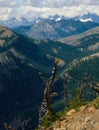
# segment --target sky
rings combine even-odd
[[[97,13],[95,14],[99,15],[99,0],[0,0],[0,20],[6,20],[12,17],[21,18],[19,17],[24,17],[31,20],[31,19],[39,17],[45,17],[45,18],[51,15],[51,16],[56,14],[59,15],[69,17],[73,17],[78,15],[82,15],[88,13],[88,12],[93,13]]]

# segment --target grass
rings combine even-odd
[[[94,106],[96,109],[99,109],[99,95],[97,98],[90,103],[90,105]]]

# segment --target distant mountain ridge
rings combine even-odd
[[[93,13],[87,13],[89,14],[85,14],[81,16],[77,16],[73,18],[79,20],[83,22],[90,21],[97,23],[99,23],[99,16]]]
[[[17,18],[13,17],[9,19],[4,21],[2,21],[1,19],[0,24],[9,28],[17,27],[20,26],[29,26],[33,24],[33,21],[29,21],[29,20],[23,17],[19,18]]]
[[[99,25],[98,23],[88,22],[82,22],[78,20],[68,19],[69,20],[65,19],[61,19],[60,17],[58,18],[55,19],[57,20],[51,19],[44,19],[36,21],[32,26],[22,26],[15,28],[12,29],[18,33],[22,34],[29,37],[29,38],[38,39],[38,40],[41,39],[48,39],[55,40],[65,37],[76,34],[78,34],[92,28],[97,26]]]
[[[29,38],[36,39],[48,39],[55,40],[66,37],[76,34],[82,33],[83,32],[94,27],[99,26],[99,16],[95,14],[91,14],[89,13],[82,16],[78,16],[71,18],[66,17],[57,15],[53,16],[49,16],[48,18],[40,18],[40,17],[35,19],[29,20],[25,18],[21,17],[22,18],[16,18],[14,17],[8,20],[4,21],[0,21],[0,24],[14,30],[16,32],[20,34],[22,34],[29,37]]]
[[[63,16],[56,15],[52,16],[50,16],[47,18],[40,18],[42,17],[35,18],[30,20],[24,17],[19,17],[21,18],[17,17],[13,17],[9,19],[4,21],[2,20],[0,20],[0,24],[4,26],[6,26],[10,28],[21,26],[30,26],[36,23],[41,21],[42,20],[46,19],[47,20],[59,21],[63,19],[67,20],[70,19],[79,20],[83,22],[91,21],[94,22],[99,23],[99,16],[96,14],[92,13],[89,13],[85,14],[81,16],[79,16],[81,15],[77,16],[71,18]]]

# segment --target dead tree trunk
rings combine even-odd
[[[66,111],[69,104],[68,97],[70,93],[68,91],[68,84],[70,80],[74,80],[73,76],[72,78],[68,73],[64,73],[66,74],[63,74],[64,84],[64,99],[66,107]]]
[[[82,95],[83,91],[86,86],[86,82],[88,78],[89,80],[89,75],[86,73],[84,73],[83,76],[81,83],[81,87],[79,91],[79,99],[82,100]]]
[[[56,64],[54,64],[54,67],[52,71],[52,76],[51,76],[49,81],[46,85],[46,87],[44,93],[44,98],[46,101],[46,106],[49,111],[53,113],[53,111],[51,107],[51,103],[50,99],[51,101],[50,96],[50,90],[54,81],[57,69]]]
[[[57,70],[57,62],[55,62],[54,64],[54,68],[53,66],[51,77],[49,79],[45,79],[42,74],[43,73],[39,73],[40,76],[44,83],[45,87],[43,100],[39,111],[39,124],[41,124],[42,118],[44,118],[46,114],[48,111],[52,113],[53,115],[54,112],[51,106],[51,96],[50,91],[52,86],[55,79],[56,74]]]
[[[66,108],[67,111],[68,103],[68,94],[67,90],[68,92],[67,87],[67,79],[65,79],[64,84],[64,97]]]

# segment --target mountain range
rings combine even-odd
[[[20,18],[16,18],[14,17],[5,21],[0,21],[0,24],[4,26],[6,26],[14,31],[18,33],[30,37],[28,38],[37,39],[48,39],[55,40],[69,36],[76,34],[82,33],[83,32],[94,27],[99,26],[99,16],[95,14],[91,14],[89,13],[82,16],[77,16],[73,18],[67,18],[63,16],[56,15],[54,16],[50,16],[47,18],[37,18],[30,21],[27,19],[22,17]]]
[[[99,25],[98,23],[88,22],[81,22],[77,20],[71,20],[73,19],[68,20],[62,19],[58,21],[51,20],[47,19],[43,19],[30,26],[22,26],[15,28],[13,28],[14,31],[18,33],[22,34],[29,37],[29,38],[38,39],[36,40],[43,39],[48,39],[55,40],[65,37],[76,34],[80,33],[92,28],[97,26]]]
[[[93,13],[88,13],[80,16],[76,16],[72,18],[70,18],[63,16],[56,15],[52,16],[50,16],[47,18],[43,18],[39,17],[35,19],[29,20],[23,17],[16,17],[18,18],[14,17],[13,17],[9,19],[4,21],[5,20],[0,20],[0,24],[9,28],[14,28],[20,26],[30,26],[41,21],[45,19],[48,20],[50,20],[57,21],[57,22],[63,19],[66,20],[71,19],[75,20],[79,20],[83,22],[88,22],[89,21],[97,23],[99,23],[99,16]]]
[[[92,14],[91,13],[85,14],[81,16],[77,16],[73,18],[79,20],[83,22],[90,21],[97,23],[99,23],[99,16],[93,13]]]

